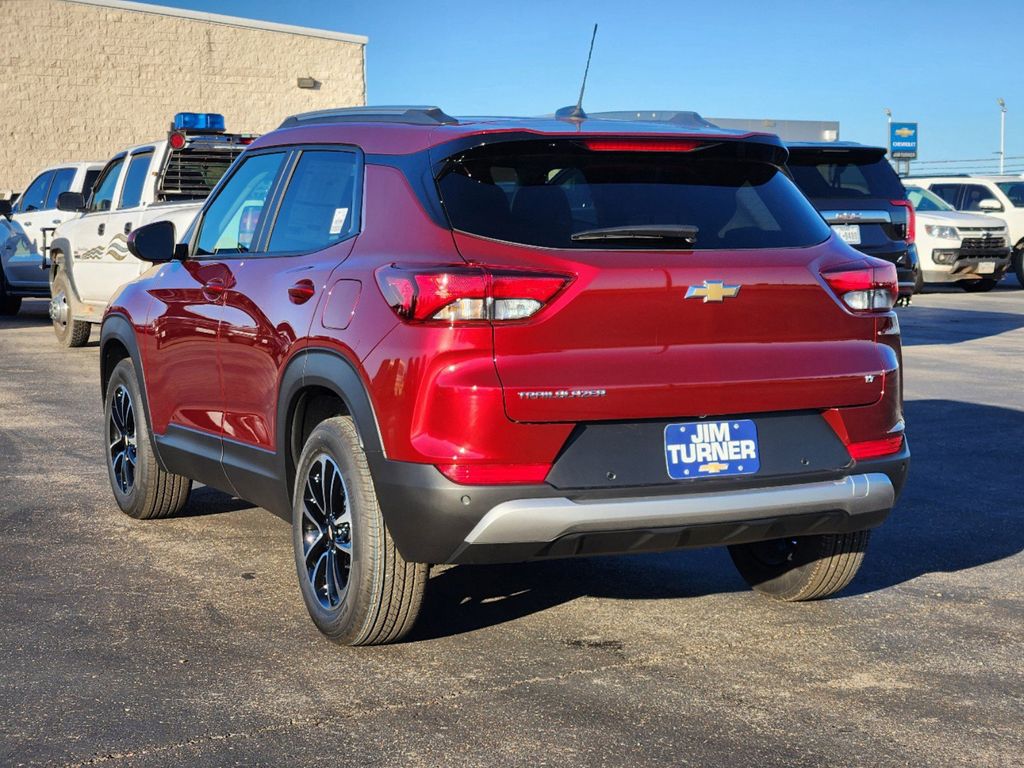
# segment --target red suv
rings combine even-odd
[[[182,509],[194,480],[247,499],[291,520],[299,584],[313,622],[336,643],[371,644],[396,640],[410,631],[420,606],[430,563],[489,563],[727,544],[740,573],[757,590],[786,601],[824,597],[848,585],[862,559],[870,529],[885,520],[905,480],[910,456],[903,433],[896,275],[891,264],[865,256],[839,240],[784,173],[787,151],[776,137],[693,126],[582,119],[451,118],[436,108],[364,108],[297,115],[247,148],[220,182],[180,242],[166,221],[136,229],[128,242],[133,255],[157,264],[115,297],[102,325],[101,371],[110,480],[118,505],[133,518],[165,517]]]

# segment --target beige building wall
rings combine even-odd
[[[175,112],[184,111],[224,113],[228,131],[262,133],[277,127],[286,116],[302,111],[365,104],[365,38],[114,0],[0,0],[0,26],[4,30],[0,47],[0,190],[23,191],[38,169],[58,163],[81,160],[104,160],[120,149],[163,137]],[[297,79],[311,77],[320,83],[316,90],[298,88]]]

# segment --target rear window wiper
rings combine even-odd
[[[693,225],[631,225],[584,230],[570,235],[573,241],[636,240],[681,241],[692,244],[696,242],[699,228]]]

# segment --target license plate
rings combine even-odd
[[[977,266],[977,274],[993,274],[995,270],[995,262],[979,262]]]
[[[677,480],[752,474],[759,470],[759,454],[756,425],[752,420],[739,419],[719,422],[694,422],[670,424],[665,427],[664,436],[666,464],[669,477]]]
[[[856,224],[843,224],[839,225],[832,225],[833,231],[845,242],[852,245],[859,245],[861,242],[861,237],[860,226]]]

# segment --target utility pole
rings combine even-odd
[[[892,112],[890,108],[885,108],[884,112],[887,118],[887,124],[886,143],[889,148],[889,161],[892,166],[894,163],[892,156],[891,137]],[[895,165],[898,173],[898,162],[896,162]]]
[[[1005,122],[1007,109],[1003,98],[998,98],[997,103],[1000,108],[1000,126],[999,173],[1003,175],[1005,167]]]

